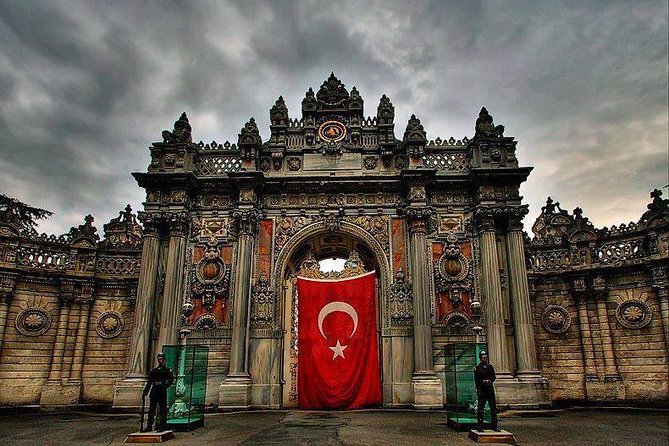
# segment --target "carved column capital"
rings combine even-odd
[[[435,225],[433,220],[435,215],[435,210],[429,206],[411,206],[411,205],[399,209],[401,215],[404,215],[407,221],[408,227],[410,233],[422,233],[426,234],[435,231]]]
[[[186,238],[189,231],[190,223],[190,217],[188,211],[181,211],[173,213],[165,213],[164,220],[169,224],[169,229],[170,237],[182,237]]]
[[[17,273],[4,273],[0,275],[0,301],[4,303],[9,304],[14,296],[16,284]]]
[[[248,236],[252,236],[257,232],[259,221],[262,217],[262,213],[256,208],[249,209],[236,209],[232,211],[232,215],[237,232],[240,236],[244,235]]]
[[[651,284],[657,294],[658,298],[665,301],[669,298],[669,276],[668,267],[660,265],[656,265],[651,267]]]
[[[585,292],[587,291],[586,276],[578,276],[573,278],[571,283],[573,292],[580,298],[584,298]]]

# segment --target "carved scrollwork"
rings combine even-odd
[[[218,328],[221,324],[221,323],[217,316],[210,313],[206,313],[201,315],[195,320],[194,325],[196,329],[205,330]]]
[[[100,337],[107,339],[115,338],[120,335],[124,327],[124,321],[122,315],[114,311],[108,311],[101,314],[98,318],[95,327],[96,327],[96,331]]]
[[[405,282],[404,273],[401,268],[396,274],[395,281],[389,288],[389,312],[392,325],[410,325],[413,317],[412,286],[411,284]]]
[[[230,269],[229,265],[225,264],[220,256],[220,250],[218,242],[216,238],[212,237],[207,244],[207,248],[203,256],[194,268],[194,275],[192,285],[192,290],[193,296],[202,299],[203,306],[210,309],[214,306],[216,297],[222,295],[227,290],[229,283]]]
[[[567,309],[559,305],[548,305],[544,311],[542,317],[542,325],[548,332],[559,334],[567,331],[571,324],[571,317]]]
[[[457,331],[462,331],[468,328],[470,323],[469,319],[466,314],[458,311],[453,311],[446,316],[443,320],[445,325],[450,329]]]
[[[652,313],[650,308],[646,303],[639,300],[630,300],[620,304],[616,310],[616,316],[620,324],[629,329],[639,329],[648,325],[652,318]]]
[[[398,208],[398,213],[406,217],[410,233],[422,232],[425,233],[430,233],[435,231],[437,226],[436,221],[435,210],[429,206],[406,206]]]
[[[51,322],[51,317],[47,311],[39,307],[29,307],[20,312],[17,316],[15,322],[16,329],[22,334],[28,336],[38,336],[44,334],[49,329]]]
[[[270,288],[268,280],[265,275],[261,275],[252,290],[251,317],[252,324],[257,326],[268,325],[272,323],[274,317],[275,297],[274,289]]]

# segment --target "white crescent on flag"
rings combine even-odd
[[[327,339],[324,333],[323,328],[323,322],[327,316],[331,313],[336,312],[341,312],[345,313],[349,315],[353,321],[353,330],[350,336],[351,338],[356,331],[358,326],[358,315],[355,309],[349,304],[344,302],[338,301],[334,301],[336,302],[331,302],[324,306],[319,313],[318,318],[318,327],[322,336]]]

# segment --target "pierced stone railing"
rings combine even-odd
[[[362,134],[361,137],[360,141],[362,146],[365,147],[369,148],[376,147],[378,144],[378,135],[374,134]]]
[[[205,156],[199,156],[195,163],[194,171],[197,175],[208,176],[220,175],[227,172],[238,172],[241,168],[242,162],[239,157],[222,155],[207,155]]]
[[[139,274],[140,265],[141,261],[139,257],[127,257],[103,256],[97,259],[96,271],[102,274],[119,275],[132,275]]]
[[[43,247],[35,246],[23,246],[18,249],[16,259],[18,265],[38,269],[49,271],[62,271],[68,268],[71,264],[69,253],[65,252],[52,251]]]
[[[438,153],[426,153],[423,159],[425,167],[432,168],[442,171],[451,171],[460,172],[469,170],[470,166],[469,160],[465,152],[442,152]]]
[[[644,257],[646,253],[643,246],[643,239],[634,239],[632,240],[618,241],[604,244],[595,248],[595,258],[602,264],[610,264],[623,263]]]

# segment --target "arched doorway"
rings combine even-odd
[[[298,275],[316,278],[342,278],[355,276],[370,271],[376,271],[376,290],[377,326],[379,334],[385,326],[386,311],[384,303],[384,298],[389,280],[389,266],[387,258],[378,242],[361,228],[348,222],[343,222],[338,231],[330,231],[321,224],[314,224],[306,227],[291,238],[278,256],[273,277],[275,289],[280,290],[278,302],[283,327],[282,407],[298,407],[297,383],[299,348],[297,341],[299,326],[299,316],[297,312],[297,293],[295,284]],[[390,382],[391,368],[389,353],[383,348],[383,344],[379,336],[379,362],[382,382]],[[320,269],[319,261],[333,259],[347,259],[343,271],[325,272]],[[384,391],[384,404],[387,397]]]

